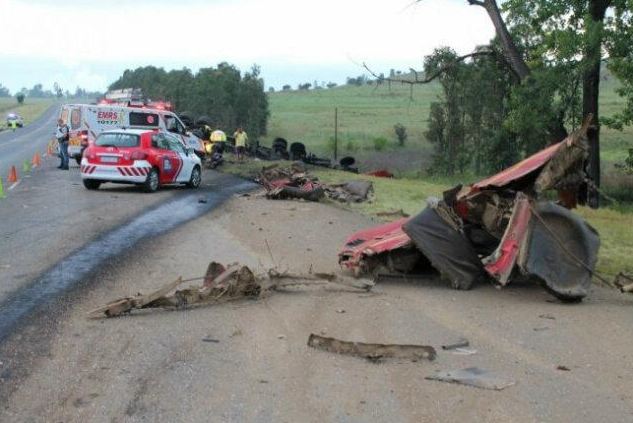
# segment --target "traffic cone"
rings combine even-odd
[[[33,157],[32,160],[32,165],[33,167],[37,167],[41,166],[41,158],[39,153],[37,152],[36,152]]]
[[[46,155],[49,157],[53,156],[53,151],[51,143],[49,142],[47,146],[47,150]]]
[[[26,173],[30,171],[31,169],[31,165],[28,159],[23,161],[23,172]]]
[[[2,178],[0,176],[0,199],[5,198],[5,196],[3,188]]]
[[[16,183],[18,179],[17,171],[15,167],[16,166],[12,166],[9,172],[7,180],[8,183]]]

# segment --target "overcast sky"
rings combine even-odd
[[[366,62],[378,72],[388,73],[390,68],[405,70],[411,67],[420,68],[424,56],[439,46],[451,46],[460,53],[466,53],[493,37],[493,28],[483,8],[468,6],[466,0],[424,0],[415,4],[413,0],[167,0],[0,0],[0,83],[14,91],[42,82],[47,89],[55,82],[73,91],[77,85],[92,90],[103,90],[127,68],[152,64],[170,69],[188,67],[194,70],[226,61],[246,70],[254,63],[260,64],[266,86],[295,85],[300,82],[327,81],[344,82],[345,77],[364,73],[360,63]]]

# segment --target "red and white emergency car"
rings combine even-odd
[[[179,138],[168,132],[155,130],[139,129],[120,129],[102,132],[90,146],[85,150],[81,163],[81,176],[85,187],[91,190],[98,189],[103,182],[124,183],[142,185],[145,191],[150,192],[156,191],[160,185],[175,184],[184,184],[191,188],[198,188],[201,181],[201,160],[194,152],[192,148],[186,147]]]

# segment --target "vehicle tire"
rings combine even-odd
[[[143,184],[143,188],[145,192],[150,193],[157,191],[159,184],[159,174],[157,168],[152,168],[148,174],[146,180]]]
[[[200,186],[201,182],[201,171],[200,167],[196,165],[193,169],[191,174],[190,181],[185,185],[189,188],[196,189]]]
[[[83,179],[83,184],[86,189],[91,190],[97,190],[100,186],[102,182],[97,180],[91,179]]]

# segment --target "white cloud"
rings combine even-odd
[[[74,0],[52,1],[0,0],[0,39],[12,41],[3,43],[2,55],[56,60],[72,70],[88,63],[170,63],[215,64],[223,60],[241,65],[259,62],[286,64],[290,67],[336,65],[353,61],[381,64],[390,63],[394,68],[419,67],[422,57],[441,45],[450,45],[461,54],[490,39],[493,34],[492,26],[481,8],[469,7],[464,0],[426,0],[408,8],[412,0],[322,0],[318,1],[294,0],[176,1],[146,0],[131,2],[116,1],[100,2]],[[99,76],[85,70],[76,76],[90,83],[98,83]]]

